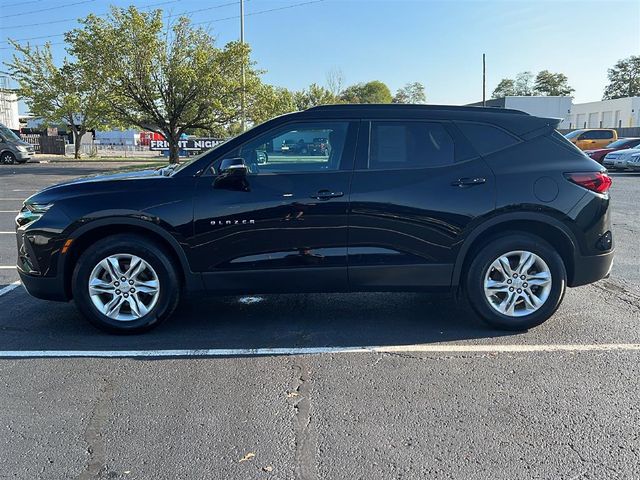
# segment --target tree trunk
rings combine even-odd
[[[80,159],[80,154],[81,140],[84,135],[87,132],[82,130],[73,129],[74,145],[74,159]]]
[[[179,163],[179,144],[180,136],[177,134],[173,134],[168,137],[169,147],[169,163],[172,164]]]

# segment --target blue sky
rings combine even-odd
[[[425,85],[429,103],[462,104],[481,100],[481,53],[487,53],[487,86],[488,96],[501,78],[526,70],[536,72],[542,69],[565,73],[574,89],[576,102],[599,101],[607,81],[606,72],[618,59],[640,54],[640,1],[601,1],[557,0],[521,1],[327,0],[295,6],[308,0],[246,0],[245,38],[251,45],[259,68],[266,70],[264,81],[293,89],[300,89],[314,82],[325,84],[328,70],[341,69],[347,84],[377,79],[386,82],[393,91],[407,82],[418,81]],[[140,7],[159,3],[163,0],[106,1],[96,0],[0,0],[0,63],[10,58],[6,37],[18,39],[49,36],[58,57],[65,55],[59,34],[74,27],[75,22],[47,23],[108,11],[110,4],[125,6],[132,3]],[[199,10],[191,15],[194,22],[202,22],[216,36],[219,46],[239,37],[239,22],[239,7],[231,0],[166,0],[162,7],[168,15]],[[35,45],[48,39],[32,39]]]

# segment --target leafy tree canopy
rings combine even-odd
[[[536,95],[557,96],[569,96],[576,90],[568,85],[568,79],[563,73],[553,73],[547,70],[543,70],[538,73],[535,80],[534,91]]]
[[[92,76],[91,71],[87,70],[81,62],[74,62],[65,58],[60,68],[54,63],[51,49],[48,43],[42,48],[11,42],[15,50],[12,61],[7,64],[13,77],[18,83],[19,87],[17,91],[18,96],[24,100],[32,115],[42,118],[46,124],[67,124],[73,133],[75,148],[75,158],[79,158],[81,137],[90,130],[106,126],[108,105],[105,99],[105,83]]]
[[[640,56],[632,56],[628,58],[619,60],[612,68],[608,70],[608,75],[609,83],[606,88],[604,94],[603,99],[612,99],[636,96],[640,96]]]
[[[399,88],[392,100],[393,103],[414,104],[422,104],[426,103],[426,99],[425,88],[420,82],[407,83],[403,88]]]
[[[383,104],[392,102],[392,95],[387,85],[378,80],[365,83],[356,84],[346,88],[342,93],[340,98],[343,102],[350,103]]]
[[[554,73],[547,70],[542,70],[536,75],[534,81],[534,74],[528,71],[522,72],[516,75],[515,79],[505,78],[501,80],[492,94],[492,98],[502,98],[508,96],[531,96],[536,95],[559,96],[569,96],[575,90],[569,86],[567,77],[561,73]]]
[[[252,109],[262,91],[259,76],[249,59],[249,47],[233,41],[220,49],[214,45],[214,39],[203,29],[194,27],[188,18],[180,17],[168,28],[164,27],[161,11],[143,12],[132,6],[126,9],[113,7],[109,16],[101,17],[92,14],[80,21],[82,26],[65,35],[71,51],[87,68],[93,70],[93,79],[109,84],[108,97],[112,117],[123,125],[133,125],[161,133],[169,143],[170,163],[178,162],[178,141],[181,135],[191,129],[214,130],[240,120],[243,98],[242,67],[245,72],[244,101],[247,111]]]

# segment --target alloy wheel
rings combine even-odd
[[[151,265],[140,257],[130,254],[114,254],[103,259],[94,267],[89,277],[88,287],[90,296],[94,306],[104,315],[114,320],[121,321],[133,321],[145,316],[157,303],[160,292],[160,284],[157,274]]]
[[[485,296],[490,306],[499,313],[512,317],[520,317],[532,314],[544,305],[548,298],[551,291],[552,281],[551,271],[543,259],[531,251],[519,250],[505,253],[492,262],[486,273],[484,281],[484,290]]]

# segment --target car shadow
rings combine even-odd
[[[484,326],[464,304],[456,304],[451,295],[403,293],[303,294],[242,297],[186,298],[172,317],[152,331],[138,335],[113,335],[101,332],[86,322],[71,304],[50,303],[32,299],[20,288],[0,298],[0,351],[29,350],[130,350],[303,348],[407,345],[469,339],[491,338],[510,334]]]

